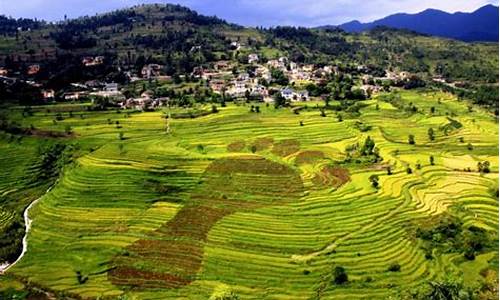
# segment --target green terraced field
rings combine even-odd
[[[79,104],[34,108],[34,116],[22,118],[20,109],[12,109],[9,117],[28,127],[32,124],[38,129],[63,131],[69,124],[75,134],[62,142],[78,145],[78,159],[64,167],[57,183],[29,213],[33,221],[27,254],[0,279],[0,287],[22,288],[21,282],[64,295],[93,299],[206,299],[229,290],[243,299],[385,299],[397,293],[452,273],[472,281],[481,279],[479,272],[498,261],[498,247],[483,249],[474,261],[466,261],[461,253],[434,250],[432,258],[427,258],[423,240],[415,236],[416,229],[445,214],[455,215],[467,226],[483,228],[494,237],[498,235],[498,127],[496,118],[477,106],[469,112],[468,105],[447,94],[423,92],[400,92],[397,108],[381,96],[367,102],[359,115],[345,114],[341,123],[332,110],[323,118],[313,103],[296,115],[289,109],[279,109],[261,104],[261,113],[251,113],[248,105],[220,107],[218,113],[196,118],[170,120],[171,134],[165,132],[164,112],[133,113],[89,112]],[[0,143],[0,196],[14,193],[20,202],[0,214],[0,228],[15,218],[21,218],[21,210],[45,191],[48,185],[32,187],[27,179],[40,137],[27,137],[17,140],[3,133]],[[373,139],[383,160],[373,163],[346,162],[346,148],[356,143],[363,144],[368,135]],[[333,269],[337,266],[345,267],[350,281],[341,285],[333,283]],[[477,172],[477,162],[489,161],[491,172],[485,174]],[[379,189],[374,188],[370,182],[371,175],[379,175]],[[417,113],[406,112],[401,108],[411,104],[419,108]],[[52,122],[57,111],[63,111],[64,120]],[[392,272],[387,269],[393,263],[400,264],[400,271]],[[428,128],[435,130],[435,141],[428,139]],[[372,127],[362,133],[355,122]],[[409,134],[414,134],[416,145],[408,144]],[[435,165],[429,164],[430,155],[434,157]],[[74,111],[72,117],[66,117],[69,110]]]

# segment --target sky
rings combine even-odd
[[[62,20],[66,14],[70,18],[105,12],[142,3],[177,3],[191,8],[202,14],[219,17],[231,22],[247,26],[272,26],[283,25],[306,26],[335,25],[354,20],[365,22],[372,21],[397,12],[416,13],[431,8],[452,12],[460,11],[467,12],[473,11],[482,6],[488,4],[498,5],[498,0],[402,0],[262,0],[17,0],[0,0],[0,15],[12,16],[18,18],[22,17],[42,19],[49,21],[55,21]]]

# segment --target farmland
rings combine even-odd
[[[0,279],[0,290],[38,287],[62,297],[142,299],[207,299],[216,294],[232,293],[243,299],[383,299],[450,275],[467,278],[466,285],[484,281],[484,272],[498,268],[498,127],[496,118],[485,110],[441,92],[422,90],[382,94],[363,102],[359,114],[327,110],[323,117],[319,109],[324,103],[308,102],[294,103],[302,109],[278,108],[259,103],[260,113],[250,112],[250,104],[230,104],[204,116],[171,119],[167,133],[166,110],[151,112],[115,111],[90,112],[83,103],[33,107],[30,115],[24,115],[22,107],[9,108],[9,118],[22,126],[57,132],[72,131],[66,138],[48,138],[2,133],[0,145],[1,166],[0,193],[10,208],[0,214],[0,228],[21,219],[22,210],[34,199],[43,196],[29,213],[32,221],[27,254]],[[49,176],[44,184],[34,185],[30,179],[37,170],[31,162],[40,160],[36,149],[43,139],[48,144],[65,144],[73,156],[58,172],[57,179]],[[474,250],[475,259],[466,258],[466,250],[448,245],[451,240],[464,241],[475,232],[481,232],[489,242]],[[462,229],[461,235],[429,241],[425,235],[446,222],[456,222]],[[339,283],[333,270],[341,266],[348,275],[348,281]],[[376,144],[362,156],[368,136]],[[478,163],[488,162],[488,170],[478,171]],[[199,105],[197,109],[211,111],[209,106]],[[173,108],[174,112],[182,113],[183,108]]]

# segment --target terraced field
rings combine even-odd
[[[214,114],[196,118],[170,120],[171,134],[166,133],[163,112],[138,113],[88,112],[78,105],[36,109],[33,116],[22,118],[19,111],[12,110],[11,117],[27,127],[62,131],[69,125],[75,134],[67,141],[78,145],[80,156],[64,168],[58,182],[29,213],[33,221],[27,254],[0,279],[0,286],[19,288],[20,282],[28,283],[59,294],[85,298],[160,299],[204,299],[231,291],[242,299],[386,299],[396,293],[451,274],[463,274],[472,281],[481,279],[480,270],[498,262],[498,248],[483,249],[474,262],[466,261],[461,253],[435,250],[429,258],[423,240],[415,236],[416,229],[449,213],[461,219],[463,226],[481,227],[493,236],[498,236],[498,121],[484,110],[459,101],[450,95],[436,92],[400,92],[397,105],[418,107],[416,114],[397,108],[382,96],[366,102],[359,115],[345,114],[341,123],[332,110],[322,118],[314,102],[297,114],[288,109],[276,109],[260,104],[262,113],[252,113],[248,106],[231,104]],[[37,140],[36,136],[12,142],[6,134],[0,145],[2,168],[0,191],[4,195],[14,189],[27,190],[21,183],[26,173],[18,166]],[[363,144],[369,135],[374,141],[381,160],[370,161],[355,157],[348,159],[350,148]],[[334,284],[333,269],[338,266],[345,268],[349,278],[346,284]],[[16,213],[0,213],[0,225],[9,223]],[[478,172],[478,162],[489,161],[490,173]],[[53,122],[57,110],[64,111],[65,120]],[[25,206],[34,198],[18,194]],[[389,265],[398,263],[400,271],[389,271]],[[372,175],[378,175],[378,189],[371,182]],[[434,141],[428,138],[429,127],[435,130]],[[409,134],[414,135],[415,145],[408,144]],[[359,131],[359,122],[370,127]],[[68,110],[73,110],[72,117],[66,117]]]

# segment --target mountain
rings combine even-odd
[[[432,9],[428,9],[419,13],[415,14],[398,13],[370,23],[362,23],[358,21],[353,21],[337,26],[349,32],[358,32],[365,31],[380,26],[411,30],[419,33],[442,37],[450,38],[468,42],[477,41],[481,41],[498,42],[499,28],[499,7],[491,5],[486,5],[473,12],[469,13],[458,12],[452,14],[438,10]],[[321,28],[330,28],[336,26],[325,26]]]

